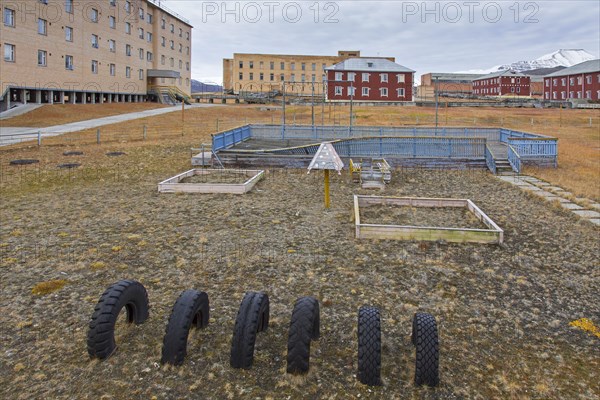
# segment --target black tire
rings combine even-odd
[[[381,369],[381,333],[380,314],[378,309],[374,307],[363,306],[359,309],[358,322],[358,378],[361,383],[372,386],[376,386],[381,385],[380,371]]]
[[[416,313],[413,319],[413,325],[412,340],[416,348],[415,377],[415,385],[427,385],[433,387],[439,385],[439,347],[437,327],[435,319],[431,314],[425,313]]]
[[[141,324],[146,321],[149,315],[149,305],[147,291],[141,283],[131,280],[121,280],[108,288],[102,295],[96,306],[89,325],[89,329],[87,337],[87,346],[88,352],[91,358],[98,358],[102,360],[111,356],[116,349],[116,345],[114,335],[115,324],[121,310],[125,307],[126,311],[127,321],[129,323]]]
[[[184,361],[187,351],[187,345],[189,332],[192,327],[201,329],[207,326],[209,322],[209,299],[207,293],[190,289],[183,292],[176,301],[168,322],[163,342],[161,362],[163,364],[181,365]]]
[[[262,332],[268,328],[269,320],[269,299],[267,294],[262,292],[247,292],[241,303],[236,319],[232,341],[230,364],[233,368],[239,368],[248,369],[252,366],[257,332]]]
[[[309,371],[310,347],[311,340],[315,340],[319,338],[320,334],[320,312],[318,300],[313,297],[303,297],[296,300],[292,315],[289,329],[288,340],[287,367],[287,372],[293,374],[303,374]]]

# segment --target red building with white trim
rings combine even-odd
[[[530,96],[531,90],[531,80],[529,76],[510,70],[489,74],[473,80],[472,85],[472,94],[479,96],[503,96],[507,95],[518,96]]]
[[[386,59],[374,58],[351,58],[326,68],[327,80],[327,101],[351,101],[410,102],[413,98],[413,84],[415,71]]]
[[[573,99],[600,100],[600,59],[584,62],[561,70],[545,76],[544,79],[544,100],[555,100],[559,101]]]

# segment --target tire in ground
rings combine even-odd
[[[91,358],[97,358],[103,360],[111,356],[117,348],[114,335],[115,324],[122,309],[125,308],[127,321],[129,323],[141,324],[146,321],[149,315],[149,305],[147,291],[141,283],[131,280],[121,280],[108,288],[102,295],[96,306],[89,325],[89,329],[87,337],[87,346],[88,352]]]
[[[161,362],[163,364],[181,365],[184,361],[187,351],[187,345],[189,332],[192,327],[199,329],[206,327],[209,322],[209,299],[207,293],[192,289],[184,291],[178,298],[173,307],[166,330],[163,342]]]
[[[309,371],[310,347],[311,340],[315,340],[319,338],[320,334],[320,312],[318,300],[313,297],[300,297],[296,302],[293,311],[289,329],[288,340],[287,367],[287,372],[293,374],[303,374]]]
[[[413,326],[412,339],[413,343],[416,347],[415,376],[415,385],[427,385],[433,387],[439,385],[439,345],[437,327],[435,318],[431,314],[425,313],[416,313],[413,319]]]
[[[359,309],[358,320],[358,378],[361,383],[372,386],[376,386],[381,385],[380,371],[381,369],[381,331],[380,314],[378,309],[374,307],[363,306]]]
[[[264,331],[268,328],[269,320],[269,299],[267,294],[262,292],[247,292],[241,303],[236,319],[232,341],[230,360],[230,365],[234,368],[248,369],[252,366],[257,333]]]

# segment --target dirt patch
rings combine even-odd
[[[211,183],[234,184],[242,184],[248,181],[251,177],[243,173],[223,172],[216,171],[211,173],[203,174],[198,174],[188,177],[183,178],[179,183]]]
[[[386,196],[470,198],[506,231],[504,246],[354,240],[353,193],[370,194],[345,175],[331,177],[332,209],[323,209],[323,176],[319,173],[273,170],[247,195],[161,196],[156,191],[156,184],[188,165],[188,145],[130,149],[117,174],[99,169],[98,175],[85,175],[92,167],[80,168],[69,177],[4,191],[0,209],[0,310],[0,325],[3,347],[0,353],[0,398],[192,398],[455,398],[596,398],[600,388],[600,339],[568,323],[586,317],[598,325],[600,286],[598,228],[559,208],[500,181],[484,171],[459,172],[395,169]],[[117,352],[106,362],[89,361],[86,349],[87,323],[101,294],[110,284],[125,278],[140,280],[147,288],[152,309],[146,324],[119,329]],[[162,340],[171,307],[181,292],[189,287],[209,293],[212,314],[208,328],[191,333],[187,357],[181,369],[159,366]],[[241,299],[248,290],[265,290],[272,301],[270,329],[258,335],[253,368],[246,372],[229,368],[229,354],[234,322]],[[295,299],[307,295],[317,296],[321,304],[321,338],[312,344],[311,373],[300,380],[285,375],[288,325]],[[413,387],[414,349],[410,341],[411,319],[417,309],[434,314],[439,322],[441,354],[441,386],[433,390]],[[382,387],[369,388],[356,382],[356,320],[359,306],[378,306],[382,317]],[[37,283],[65,279],[69,286],[41,297],[30,292]],[[88,156],[106,163],[105,150]]]
[[[379,206],[361,207],[361,223],[370,224],[397,225],[427,227],[446,227],[459,228],[488,229],[475,215],[465,208],[455,208],[451,207],[443,208],[426,207],[390,206],[381,205]]]

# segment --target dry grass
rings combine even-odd
[[[74,105],[66,104],[61,104],[45,105],[25,114],[24,114],[0,121],[0,126],[7,127],[46,127],[104,117],[146,110],[161,108],[166,106],[155,103],[111,103],[109,104],[78,104]]]
[[[37,284],[32,288],[31,293],[34,295],[44,295],[52,293],[57,291],[63,288],[69,281],[62,279],[58,280],[53,280],[45,282],[41,282]]]

